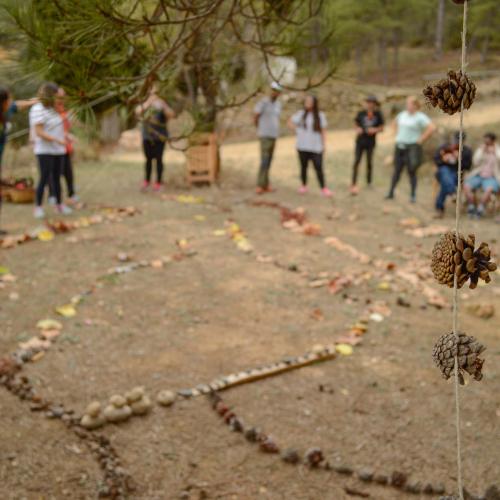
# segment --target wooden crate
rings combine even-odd
[[[3,191],[3,195],[6,200],[13,203],[32,203],[35,199],[35,190],[31,187],[27,187],[24,189],[9,188]]]
[[[187,180],[190,185],[197,183],[203,183],[207,182],[211,184],[216,182],[219,172],[219,155],[217,137],[215,133],[208,133],[206,134],[198,134],[191,139],[189,147],[186,151],[187,169]]]

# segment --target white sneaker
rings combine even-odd
[[[60,204],[62,205],[58,205],[57,210],[60,213],[64,215],[67,215],[72,214],[73,210],[71,208],[64,204]]]
[[[78,203],[80,200],[79,196],[76,194],[74,194],[74,195],[70,197],[70,201],[73,203]]]
[[[57,203],[57,201],[55,197],[52,196],[48,198],[48,204],[52,206],[55,206]]]
[[[41,219],[45,217],[45,213],[44,209],[40,206],[36,206],[33,213],[34,217],[38,219]]]

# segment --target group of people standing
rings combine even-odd
[[[61,176],[65,177],[69,201],[74,203],[78,199],[75,192],[72,162],[72,157],[74,146],[74,139],[71,133],[71,123],[69,115],[65,107],[65,93],[63,89],[53,82],[46,82],[41,85],[35,98],[27,100],[13,100],[8,88],[0,87],[0,169],[2,162],[2,155],[8,132],[10,120],[15,113],[25,109],[29,109],[29,134],[34,153],[37,159],[39,170],[39,178],[36,188],[34,216],[42,219],[45,215],[43,203],[46,190],[48,189],[49,203],[54,204],[58,213],[65,214],[71,213],[71,208],[62,201]]]
[[[410,184],[410,203],[416,203],[418,178],[416,174],[424,159],[423,145],[438,129],[428,116],[420,110],[419,100],[411,95],[406,101],[406,106],[394,119],[395,144],[392,174],[386,200],[393,200],[403,171],[407,171]],[[326,186],[323,159],[326,143],[327,120],[323,112],[319,110],[318,100],[315,96],[306,95],[303,110],[297,111],[288,121],[288,125],[296,134],[296,146],[299,160],[301,185],[298,193],[307,193],[307,172],[309,161],[314,166],[322,194],[329,197],[333,194]],[[492,194],[500,192],[500,148],[496,143],[496,136],[489,132],[484,139],[484,144],[474,153],[465,145],[463,149],[462,167],[465,172],[475,167],[465,179],[464,190],[468,203],[468,214],[481,216]],[[269,175],[276,141],[279,136],[282,107],[280,100],[282,88],[278,83],[272,82],[269,94],[255,104],[254,119],[260,141],[261,157],[256,192],[261,194],[272,191]],[[385,122],[378,99],[374,96],[368,96],[365,100],[363,109],[358,112],[354,120],[356,136],[350,193],[355,196],[359,193],[358,180],[361,159],[366,155],[366,185],[371,186],[373,179],[373,160],[377,135],[384,130]],[[440,189],[435,204],[437,217],[443,217],[446,198],[456,192],[457,180],[459,134],[455,133],[451,141],[439,148],[434,158],[437,167],[436,176]],[[476,204],[475,192],[480,189],[484,192]]]

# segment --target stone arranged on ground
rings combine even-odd
[[[163,390],[158,393],[158,394],[156,399],[158,403],[159,404],[163,406],[169,406],[173,405],[177,397],[177,396],[173,391],[167,390]]]

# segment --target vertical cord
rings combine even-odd
[[[457,344],[457,352],[455,356],[454,371],[455,376],[454,378],[456,417],[456,434],[457,456],[457,480],[459,492],[459,499],[464,500],[463,493],[462,467],[461,456],[460,412],[459,376],[458,357],[458,277],[456,273],[454,277],[453,300],[453,332],[456,338]],[[461,196],[462,180],[462,164],[464,127],[463,123],[464,109],[464,100],[462,97],[460,113],[459,151],[458,162],[458,172],[455,221],[455,230],[457,242],[459,237],[460,223]],[[466,40],[467,32],[468,0],[465,0],[464,5],[463,17],[462,40],[461,67],[462,75],[465,74],[467,49]]]

